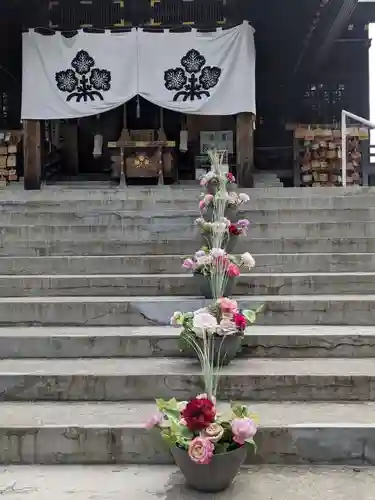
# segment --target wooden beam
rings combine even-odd
[[[330,27],[325,37],[323,42],[317,52],[315,57],[314,64],[317,66],[321,65],[322,63],[326,61],[335,43],[340,37],[347,27],[355,9],[358,3],[358,0],[343,0],[342,5]]]
[[[237,154],[237,181],[239,186],[244,187],[253,187],[254,153],[254,115],[251,113],[241,113],[237,115],[237,130],[236,134]]]
[[[42,161],[41,154],[41,123],[37,120],[25,120],[23,124],[24,130],[24,137],[23,141],[24,153],[24,186],[26,190],[39,190],[41,187],[41,176],[42,170],[41,166]]]

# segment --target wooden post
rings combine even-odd
[[[239,186],[244,187],[253,187],[253,182],[254,154],[254,115],[251,113],[241,113],[237,115],[237,131],[236,135],[237,153],[237,181]]]
[[[42,161],[41,154],[41,124],[39,120],[25,120],[23,124],[24,134],[23,140],[24,156],[24,188],[27,190],[39,190],[41,187]]]

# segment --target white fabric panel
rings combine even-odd
[[[125,103],[137,94],[137,30],[126,33],[113,33],[97,34],[80,32],[72,38],[66,38],[59,33],[49,36],[42,35],[31,31],[23,34],[22,119],[64,119],[82,117],[105,112]]]
[[[157,105],[168,109],[185,113],[215,115],[230,115],[242,112],[255,112],[255,54],[254,31],[247,21],[243,24],[227,30],[220,29],[212,33],[200,33],[195,30],[184,33],[172,33],[168,31],[161,33],[153,33],[140,30],[138,34],[139,68],[139,92],[141,96]]]

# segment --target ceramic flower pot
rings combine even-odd
[[[210,279],[202,274],[194,273],[193,278],[196,282],[202,296],[207,299],[214,299],[211,288]],[[233,293],[233,291],[237,283],[237,277],[233,278],[228,279],[224,288],[220,296],[226,297],[230,297]]]
[[[229,365],[232,360],[236,357],[238,353],[241,349],[243,336],[241,335],[229,335],[225,337],[215,336],[211,339],[212,345],[212,358],[214,366],[225,366]],[[203,348],[203,340],[196,339],[201,348]]]
[[[214,493],[226,490],[232,483],[239,471],[246,458],[247,450],[245,446],[224,454],[214,455],[210,463],[206,465],[197,464],[191,460],[186,450],[174,447],[171,451],[177,465],[184,477],[188,486],[200,492]]]
[[[205,186],[206,188],[207,193],[210,194],[214,195],[217,193],[219,185],[217,181],[213,180],[215,181],[211,181]],[[227,192],[235,192],[237,187],[235,183],[233,183],[227,182],[226,188],[227,190]]]

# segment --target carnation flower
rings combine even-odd
[[[206,254],[207,253],[203,250],[199,250],[195,253],[195,257],[197,258],[204,257]]]
[[[192,269],[194,267],[194,263],[192,259],[188,258],[190,259],[185,259],[182,265],[183,268],[188,269]]]
[[[229,265],[227,269],[227,273],[230,278],[237,277],[240,275],[240,270],[238,266],[232,263],[232,264]]]
[[[208,439],[202,437],[198,437],[190,442],[188,450],[188,454],[192,461],[198,464],[209,464],[213,456],[214,450],[214,444]]]
[[[202,398],[200,399],[195,398],[188,402],[185,408],[181,413],[181,417],[186,420],[186,424],[188,428],[191,432],[200,431],[204,429],[214,422],[216,414],[216,410],[212,400]]]
[[[164,418],[162,413],[160,412],[158,412],[150,418],[148,422],[146,423],[145,427],[147,430],[151,430],[153,428],[162,424]]]
[[[170,320],[171,327],[172,326],[177,327],[182,326],[183,318],[184,317],[183,313],[178,311],[179,312],[175,312]]]
[[[228,232],[232,235],[236,236],[240,235],[242,231],[238,228],[236,224],[230,224],[230,226],[228,228]]]
[[[241,203],[245,203],[249,201],[250,199],[248,195],[244,193],[240,193],[238,196],[238,200],[239,199]]]
[[[219,442],[222,437],[224,433],[224,428],[220,425],[216,423],[212,423],[205,429],[201,432],[201,437],[205,438],[212,442],[212,443],[216,443]]]
[[[235,178],[233,174],[229,172],[229,173],[226,174],[226,176],[228,180],[228,182],[233,183],[237,182],[236,181]]]
[[[242,419],[234,419],[232,422],[231,427],[233,435],[233,439],[236,443],[240,445],[244,445],[247,440],[252,439],[255,435],[257,431],[257,427],[253,420],[249,418]]]
[[[246,328],[247,322],[245,316],[240,313],[235,313],[233,316],[233,320],[235,324],[238,329],[243,330]]]
[[[214,198],[212,194],[207,194],[205,195],[203,200],[205,205],[209,205],[212,202]]]
[[[226,253],[224,249],[218,248],[212,248],[211,251],[211,255],[215,258],[217,258],[225,256]]]
[[[205,331],[210,333],[215,331],[218,325],[216,318],[208,312],[202,312],[202,313],[194,315],[193,322],[193,329],[197,336],[202,336]]]
[[[251,254],[247,252],[241,256],[241,261],[248,269],[252,269],[255,265],[255,261]]]
[[[238,221],[237,224],[239,226],[242,228],[248,228],[249,224],[250,224],[248,220],[246,219],[242,219]]]
[[[238,305],[236,301],[228,298],[222,298],[218,299],[218,304],[223,314],[234,314],[238,309]]]

